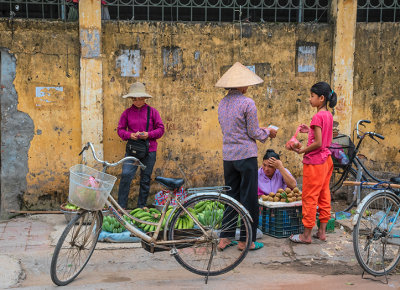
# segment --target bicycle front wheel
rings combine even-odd
[[[172,246],[172,252],[178,263],[188,270],[196,274],[206,276],[216,276],[227,272],[233,269],[241,263],[247,254],[252,241],[252,233],[250,220],[237,202],[217,194],[204,194],[194,198],[185,203],[183,207],[192,213],[207,233],[205,235],[197,225],[193,226],[193,221],[186,222],[187,216],[182,208],[178,208],[170,223],[168,236],[169,240],[188,240],[188,242],[178,242]],[[235,247],[227,247],[222,251],[217,249],[221,237],[229,238],[233,241],[238,240],[244,242],[245,246],[244,250],[240,251]],[[196,239],[195,243],[192,239]]]
[[[381,276],[390,273],[395,267],[399,261],[400,257],[400,238],[393,238],[392,236],[396,231],[395,226],[390,232],[390,228],[393,223],[399,224],[400,218],[395,218],[399,210],[400,205],[396,197],[389,191],[382,190],[381,192],[373,197],[365,203],[360,213],[356,224],[353,230],[353,245],[356,257],[361,267],[370,274],[376,276]]]
[[[51,267],[51,278],[54,283],[59,286],[63,286],[68,284],[74,280],[80,273],[86,265],[90,258],[95,248],[102,226],[103,216],[101,211],[86,211],[78,213],[69,223],[62,234],[57,244],[52,258]]]

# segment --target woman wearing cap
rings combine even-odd
[[[253,221],[252,226],[253,242],[249,250],[256,250],[262,248],[263,244],[255,241],[256,237],[259,210],[257,193],[258,183],[257,147],[256,140],[263,142],[269,137],[274,138],[276,135],[276,130],[259,127],[257,115],[257,110],[253,99],[244,96],[249,86],[259,84],[263,82],[263,80],[243,65],[237,62],[225,73],[217,83],[215,87],[221,87],[229,90],[227,95],[221,100],[218,110],[218,117],[223,136],[223,160],[225,184],[232,188],[227,194],[240,202],[249,211]],[[230,236],[225,235],[221,237],[218,247],[219,250],[223,250],[227,247],[237,244],[233,239],[234,230]],[[245,245],[241,238],[238,244],[239,250],[244,249]],[[227,211],[224,214],[224,220],[226,219]]]
[[[150,189],[150,179],[156,159],[157,142],[156,140],[162,137],[164,133],[164,126],[159,113],[155,108],[151,107],[146,104],[146,99],[153,97],[146,93],[144,84],[137,82],[130,86],[129,93],[123,96],[123,98],[132,98],[132,106],[124,111],[121,116],[118,126],[118,134],[122,140],[126,141],[129,139],[136,140],[140,139],[149,140],[149,153],[141,162],[146,166],[145,170],[141,169],[140,176],[140,188],[137,206],[141,208],[146,206],[148,196]],[[137,171],[137,166],[133,165],[133,161],[127,161],[123,164],[121,180],[119,187],[118,198],[118,202],[123,208],[127,208],[128,197],[131,182]],[[150,111],[149,120],[148,131],[146,132],[148,113]]]

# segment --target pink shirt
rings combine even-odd
[[[130,137],[131,133],[141,132],[146,131],[147,119],[147,111],[148,105],[146,104],[140,108],[138,108],[133,105],[122,113],[118,126],[117,130],[118,134],[122,140],[127,141]],[[148,135],[149,143],[149,152],[157,151],[157,143],[156,139],[158,139],[162,137],[164,133],[164,125],[161,119],[159,112],[154,108],[150,106],[150,114]]]
[[[311,130],[316,126],[321,128],[322,139],[322,143],[321,147],[313,151],[304,154],[303,161],[304,164],[312,164],[314,165],[319,164],[323,164],[331,153],[329,146],[331,145],[333,132],[332,133],[333,123],[333,118],[332,114],[328,111],[321,111],[314,115],[310,124],[310,130],[308,136],[308,140],[307,147],[315,141],[314,130]]]

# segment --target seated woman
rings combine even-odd
[[[280,160],[280,156],[272,149],[268,149],[265,154],[263,158],[263,163],[261,167],[258,172],[258,194],[259,196],[264,194],[267,195],[271,192],[276,193],[280,188],[284,189],[288,187],[292,189],[296,187],[297,183],[295,179],[287,169],[285,168]]]

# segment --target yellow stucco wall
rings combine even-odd
[[[292,172],[298,176],[301,172],[301,158],[295,154],[284,150],[284,144],[293,134],[298,124],[302,122],[309,123],[313,112],[308,102],[308,91],[312,84],[319,80],[328,81],[331,64],[331,28],[327,25],[294,25],[286,24],[250,25],[243,28],[241,41],[239,25],[188,25],[108,23],[103,26],[103,57],[104,123],[104,150],[106,159],[116,160],[124,154],[124,144],[117,135],[116,129],[119,118],[124,109],[131,105],[131,101],[120,97],[135,80],[143,81],[154,98],[147,102],[158,109],[166,126],[166,133],[160,140],[154,174],[172,177],[186,177],[189,186],[223,185],[222,152],[222,137],[217,117],[218,104],[226,92],[213,86],[226,67],[239,60],[246,65],[256,65],[256,73],[260,74],[265,81],[262,85],[249,89],[247,95],[254,98],[259,111],[260,125],[267,126],[273,124],[281,128],[276,139],[259,145],[259,161],[268,147],[284,153],[282,158]],[[295,75],[296,41],[318,42],[317,74]],[[116,68],[116,60],[124,49],[140,49],[142,65],[139,78],[122,77],[120,68]],[[179,47],[182,51],[183,63],[176,74],[168,77],[163,74],[162,48],[165,46]],[[131,190],[138,192],[138,178]],[[159,188],[155,183],[151,190],[155,192]]]
[[[104,128],[104,158],[114,162],[124,155],[124,144],[117,135],[116,128],[121,112],[131,104],[120,96],[127,91],[130,84],[138,80],[145,83],[149,91],[154,97],[148,103],[158,109],[166,127],[166,133],[160,140],[153,176],[186,177],[188,186],[207,186],[223,184],[221,147],[222,137],[217,118],[218,104],[226,92],[213,86],[228,66],[239,60],[246,65],[256,65],[256,71],[265,81],[262,85],[249,89],[247,95],[255,99],[261,126],[272,124],[280,127],[277,139],[259,145],[259,164],[266,149],[271,148],[283,153],[282,160],[296,177],[300,175],[302,168],[300,156],[285,150],[284,145],[300,123],[308,123],[314,112],[308,102],[309,89],[316,81],[330,81],[332,58],[332,27],[327,24],[279,24],[247,25],[243,26],[241,39],[239,25],[136,23],[121,22],[117,23],[103,23],[102,40]],[[14,21],[12,32],[10,21],[0,21],[0,47],[8,48],[17,60],[17,69],[14,83],[18,96],[18,109],[32,117],[35,134],[28,153],[29,173],[27,177],[28,186],[23,198],[24,207],[34,209],[57,207],[66,198],[68,190],[68,168],[81,161],[78,155],[81,145],[80,101],[79,94],[79,39],[77,23],[26,21]],[[399,164],[398,143],[399,117],[394,113],[399,111],[399,92],[391,73],[399,69],[396,39],[390,29],[398,26],[391,24],[384,26],[370,24],[365,27],[358,25],[357,32],[355,70],[355,88],[353,104],[353,120],[368,117],[374,122],[376,131],[383,133],[387,138],[381,147],[371,148],[369,153],[377,169],[385,168],[394,169]],[[316,73],[296,73],[296,45],[298,41],[317,43]],[[117,66],[117,60],[123,50],[138,49],[141,55],[140,77],[121,76],[121,68]],[[163,47],[180,47],[182,59],[175,70],[164,76],[162,52]],[[62,87],[64,92],[49,92],[48,102],[43,102],[36,97],[36,87]],[[374,44],[368,44],[368,36],[380,33]],[[376,53],[375,45],[382,46],[383,56]],[[131,193],[137,192],[138,183],[136,179]],[[371,74],[369,66],[377,67],[375,75]],[[385,100],[390,100],[393,106],[384,106]],[[152,184],[152,193],[159,189],[156,184]],[[120,174],[120,167],[110,172]],[[298,138],[305,141],[305,135]]]
[[[368,138],[363,143],[360,152],[367,157],[366,163],[368,167],[378,171],[392,172],[399,175],[400,151],[400,88],[399,84],[400,70],[400,52],[399,48],[400,40],[400,23],[357,23],[356,38],[354,84],[354,93],[352,117],[352,122],[354,126],[358,119],[367,119],[373,121],[363,130],[370,131],[374,131],[385,136],[385,140],[379,140],[380,145]]]
[[[29,172],[27,176],[27,190],[23,196],[23,205],[29,208],[42,208],[57,207],[61,202],[66,200],[68,187],[68,170],[70,166],[80,162],[78,158],[81,137],[79,91],[79,47],[78,24],[35,21],[23,21],[15,20],[13,24],[7,21],[0,22],[0,47],[5,47],[16,57],[16,75],[14,84],[18,97],[18,110],[26,113],[32,118],[34,125],[34,135],[28,154],[28,162]],[[63,91],[41,89],[45,97],[37,97],[36,87],[62,87]]]

